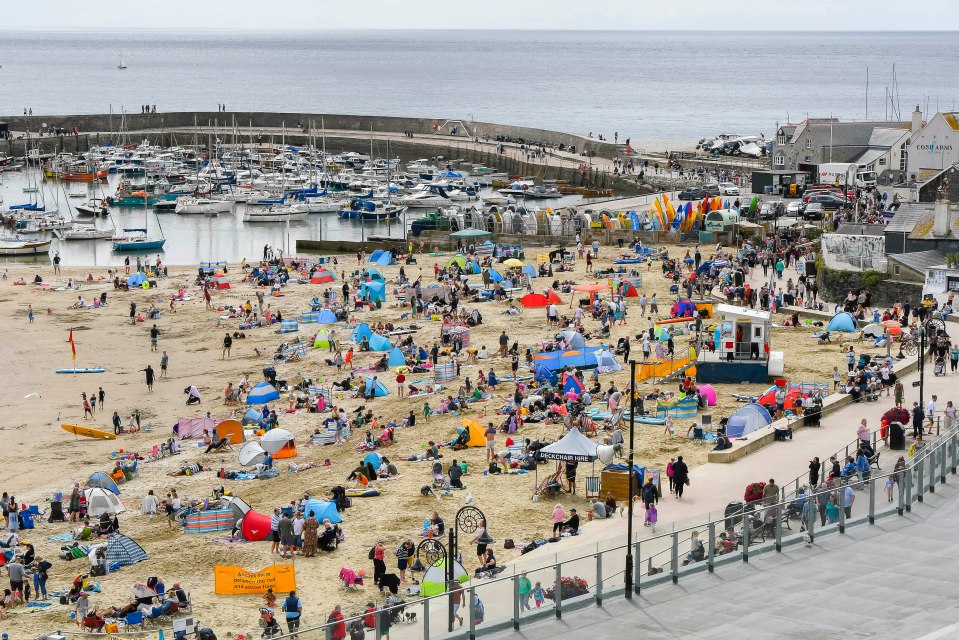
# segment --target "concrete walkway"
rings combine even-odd
[[[678,585],[647,588],[630,602],[620,597],[605,600],[602,608],[591,606],[564,614],[562,619],[549,618],[524,625],[519,632],[506,631],[484,636],[503,640],[582,639],[602,640],[635,637],[652,640],[678,638],[697,640],[740,638],[779,640],[817,638],[842,639],[859,638],[928,640],[959,637],[959,583],[954,579],[959,567],[959,543],[955,534],[959,524],[959,497],[954,476],[949,476],[948,485],[941,485],[908,515],[878,520],[876,525],[847,529],[846,535],[817,536],[813,549],[794,545],[781,554],[769,553],[751,558],[749,564],[739,562],[718,567],[713,574],[702,573],[682,579]]]

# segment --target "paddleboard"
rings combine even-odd
[[[106,369],[102,368],[84,368],[80,369],[59,369],[54,372],[60,374],[73,374],[96,373],[104,373]]]
[[[98,439],[115,440],[117,435],[109,432],[94,428],[64,423],[60,423],[60,427],[64,430],[79,436]]]

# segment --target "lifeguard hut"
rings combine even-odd
[[[713,309],[714,323],[709,331],[702,336],[704,347],[700,351],[696,367],[698,382],[711,383],[736,383],[743,382],[764,383],[770,375],[782,375],[782,354],[770,351],[771,317],[769,312],[723,304],[716,304]]]

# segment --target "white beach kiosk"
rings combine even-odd
[[[696,366],[696,377],[698,382],[709,383],[738,383],[742,382],[765,383],[769,376],[781,376],[783,372],[783,352],[772,352],[770,348],[771,316],[769,312],[719,303],[713,310],[715,324],[709,328],[711,335],[703,336],[706,348],[701,349]]]

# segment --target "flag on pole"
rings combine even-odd
[[[74,343],[72,328],[70,330],[68,342],[69,342],[71,348],[73,361],[77,360],[76,359],[76,352],[75,341]]]

